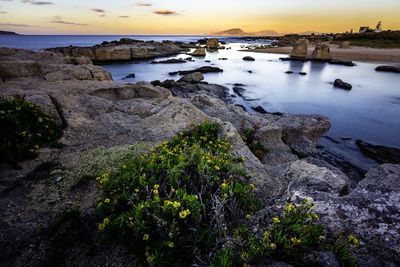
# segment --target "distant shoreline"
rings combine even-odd
[[[375,63],[400,63],[400,49],[396,48],[396,49],[369,48],[363,47],[353,47],[345,49],[338,48],[335,44],[331,46],[331,51],[333,58],[338,59],[366,62]],[[291,53],[292,47],[289,46],[285,47],[269,48],[265,48],[246,50],[241,50],[241,51],[261,53],[281,54],[285,54],[287,55]],[[314,47],[309,47],[308,51],[308,55],[311,56]]]

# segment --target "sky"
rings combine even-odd
[[[328,1],[306,0],[204,0],[200,1],[188,0],[145,0],[141,1],[129,0],[0,0],[0,30],[14,31],[23,34],[195,34],[206,34],[232,28],[240,28],[247,32],[253,32],[267,30],[272,30],[282,33],[292,33],[308,31],[327,32],[342,32],[352,29],[357,30],[361,26],[369,26],[374,27],[378,21],[382,21],[384,29],[400,29],[400,0],[340,0]]]

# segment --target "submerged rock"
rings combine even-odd
[[[347,60],[335,59],[333,59],[329,61],[329,64],[339,65],[348,66],[356,66],[356,64],[351,61]]]
[[[175,59],[171,59],[160,61],[155,61],[149,62],[152,64],[177,64],[186,63],[186,60],[178,58],[179,59],[177,59],[173,58]]]
[[[381,72],[385,72],[400,73],[400,66],[379,66],[374,70]]]
[[[136,74],[134,73],[130,73],[132,74],[128,74],[128,75],[123,78],[125,79],[131,79],[136,77]]]
[[[352,85],[349,83],[345,82],[340,79],[336,79],[333,84],[335,87],[347,90],[351,90],[352,89]]]
[[[258,106],[256,107],[252,107],[253,110],[261,114],[265,114],[269,113],[261,106]]]
[[[374,145],[357,139],[356,143],[363,153],[367,156],[373,159],[379,163],[387,163],[400,164],[400,149],[398,148],[381,146],[379,145]]]

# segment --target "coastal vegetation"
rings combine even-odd
[[[43,111],[41,107],[25,100],[19,97],[15,97],[11,98],[0,98],[0,161],[14,163],[35,157],[40,146],[47,144],[53,143],[61,137],[62,131],[53,119]]]
[[[339,34],[335,36],[334,41],[341,42],[346,41],[350,41],[352,46],[370,47],[377,48],[400,48],[400,31],[389,31],[375,32],[371,31],[373,32],[355,33]]]

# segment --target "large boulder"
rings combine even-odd
[[[290,56],[293,58],[305,59],[307,57],[308,47],[308,40],[306,39],[299,39],[294,45]]]
[[[317,60],[329,60],[332,58],[329,45],[325,44],[321,44],[323,45],[317,45],[314,50],[312,55],[312,59]]]
[[[191,56],[198,57],[205,57],[206,55],[206,49],[204,48],[197,48],[193,53],[192,51]]]
[[[210,49],[215,50],[213,49],[218,49],[219,47],[219,40],[215,38],[211,38],[207,40],[206,45],[207,48]]]

